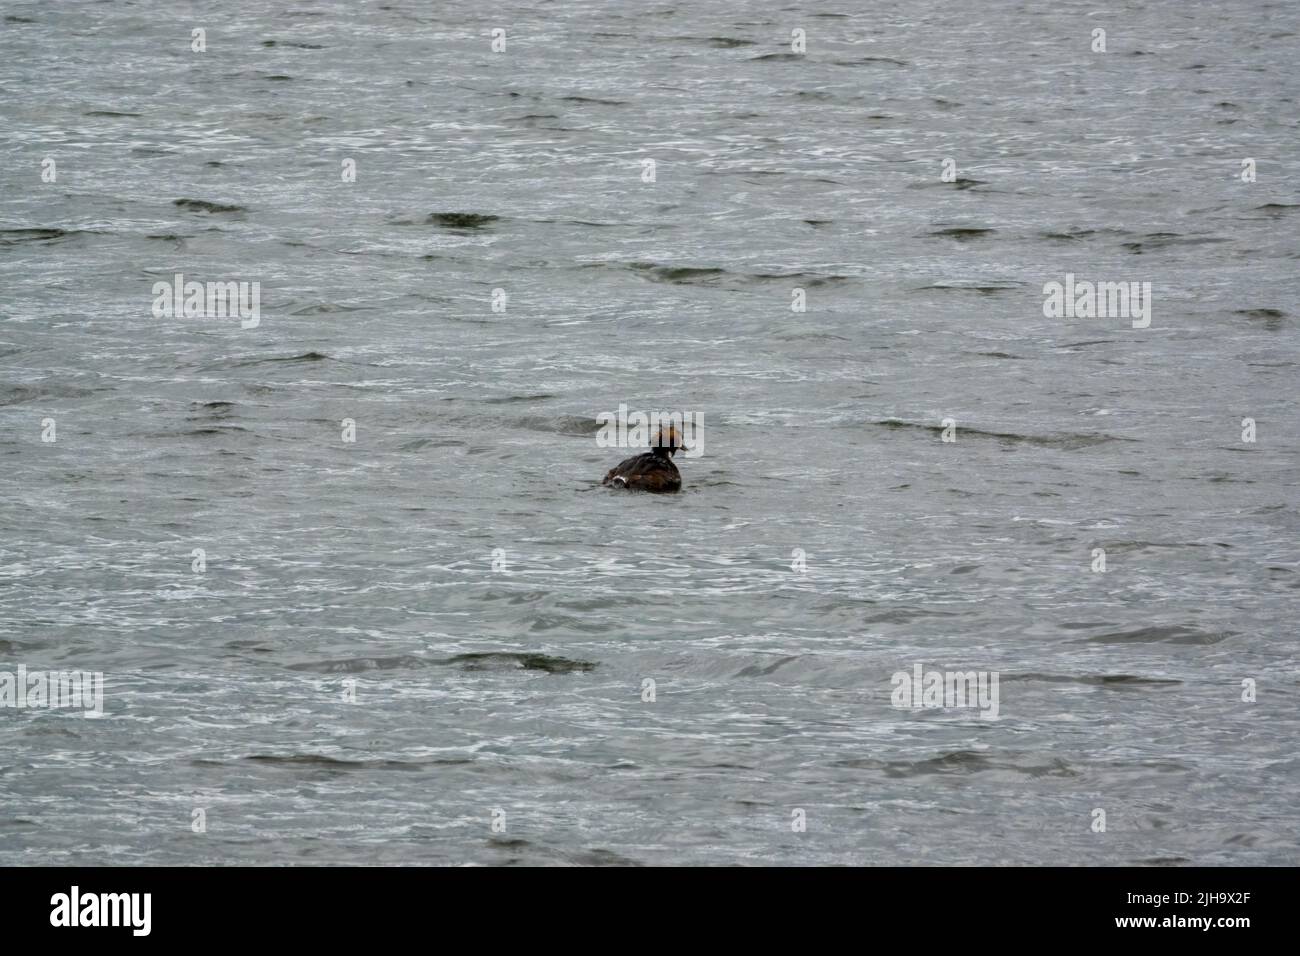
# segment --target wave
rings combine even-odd
[[[500,217],[489,214],[481,214],[469,212],[442,212],[430,214],[424,222],[445,228],[462,230],[479,229],[499,221]]]
[[[173,201],[173,205],[189,211],[211,214],[241,213],[247,211],[246,207],[235,204],[225,204],[189,198],[180,198]]]
[[[1234,636],[1237,632],[1227,631],[1212,632],[1181,625],[1156,625],[1125,631],[1113,632],[1083,639],[1077,643],[1123,644],[1134,643],[1167,643],[1179,645],[1206,645],[1217,644]]]
[[[377,770],[420,770],[431,766],[465,764],[473,763],[472,758],[434,758],[422,760],[400,760],[386,759],[348,760],[317,754],[292,754],[286,755],[264,754],[254,754],[241,758],[246,761],[273,766],[338,771]],[[203,766],[224,765],[213,761],[202,761]]]
[[[1038,763],[1030,763],[1020,760],[1021,755],[996,755],[980,751],[958,750],[916,761],[900,760],[891,761],[868,758],[853,758],[835,762],[836,766],[860,769],[881,770],[887,777],[898,778],[938,775],[964,775],[993,770],[1008,771],[1032,777],[1078,777],[1081,773],[1059,757]]]
[[[45,242],[65,238],[79,234],[83,230],[67,230],[60,228],[14,228],[10,229],[0,229],[0,243],[7,244],[14,244],[22,242]]]
[[[1009,443],[1022,443],[1036,446],[1072,450],[1089,447],[1113,441],[1137,441],[1132,439],[1098,433],[1065,433],[1043,436],[998,432],[958,425],[957,432],[959,437],[989,438]],[[866,423],[872,425],[894,429],[914,429],[942,435],[944,426],[904,421],[900,419],[885,419]]]
[[[683,285],[709,285],[725,282],[751,283],[777,281],[784,282],[795,280],[806,286],[815,287],[849,280],[849,276],[803,272],[777,273],[737,273],[721,267],[663,265],[650,262],[630,262],[618,264],[597,263],[592,265],[598,266],[613,265],[630,270],[652,281]]]
[[[1175,679],[1155,678],[1126,674],[1102,675],[1062,675],[1039,673],[1011,674],[1004,673],[999,677],[1002,682],[1010,681],[1079,684],[1097,686],[1115,689],[1123,689],[1136,687],[1181,685],[1183,681]]]
[[[931,237],[942,238],[949,238],[963,242],[985,237],[995,234],[997,230],[990,227],[955,226],[938,229],[926,234]]]
[[[532,670],[555,674],[560,674],[591,671],[598,665],[593,662],[530,652],[474,652],[458,654],[447,658],[430,658],[407,655],[373,658],[356,658],[310,662],[288,665],[291,670],[327,673],[360,673],[377,670],[400,670],[442,666],[451,666],[465,671],[506,670]]]

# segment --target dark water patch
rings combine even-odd
[[[262,364],[279,363],[304,363],[324,361],[339,361],[332,357],[316,351],[311,351],[295,355],[285,356],[277,356],[249,359],[235,363],[234,367],[248,367]]]
[[[437,663],[456,666],[465,671],[502,670],[522,669],[540,671],[552,674],[560,674],[589,672],[598,665],[592,662],[534,653],[496,652],[458,654]]]
[[[247,428],[236,425],[222,425],[220,426],[209,426],[188,430],[182,434],[186,436],[207,437],[219,436],[231,432],[248,432]]]
[[[1214,237],[1190,237],[1175,233],[1162,233],[1149,234],[1139,239],[1121,244],[1123,248],[1134,254],[1142,254],[1149,250],[1166,248],[1176,246],[1215,244],[1229,242],[1228,238]]]
[[[511,404],[523,402],[529,402],[556,398],[557,396],[552,393],[537,393],[535,394],[525,394],[483,399],[477,399],[479,403],[492,405],[503,404]]]
[[[1286,214],[1291,213],[1300,208],[1300,204],[1272,203],[1268,203],[1253,208],[1272,217],[1279,217]]]
[[[904,67],[909,66],[907,62],[890,57],[868,56],[856,59],[832,61],[834,65],[845,67],[881,66]]]
[[[1050,241],[1067,242],[1076,242],[1081,241],[1097,234],[1097,230],[1081,228],[1068,228],[1060,231],[1047,231],[1039,233],[1039,237]]]
[[[1182,685],[1182,680],[1144,677],[1126,674],[1108,675],[1061,675],[1040,673],[1008,674],[1001,675],[1001,681],[1011,681],[1053,683],[1069,683],[1104,687],[1114,689],[1124,689],[1134,687]]]
[[[570,415],[560,415],[558,416],[525,416],[516,421],[516,425],[527,430],[581,437],[586,437],[599,430],[603,426],[592,418]]]
[[[250,639],[248,640],[235,640],[226,642],[222,645],[229,649],[243,649],[257,651],[271,651],[272,649],[264,646],[260,641]]]
[[[236,403],[229,401],[219,400],[202,402],[198,401],[191,402],[191,405],[214,414],[227,414],[237,407]]]
[[[667,266],[648,262],[632,262],[625,264],[627,268],[652,281],[683,285],[711,285],[726,281],[743,283],[800,281],[805,286],[816,287],[848,281],[849,276],[803,272],[773,273],[735,273],[720,267]]]
[[[1219,643],[1235,635],[1236,632],[1228,631],[1209,632],[1182,625],[1158,625],[1123,631],[1113,632],[1084,639],[1078,643],[1122,644],[1139,643],[1167,643],[1188,646],[1210,645]]]
[[[585,104],[612,106],[619,106],[626,105],[626,101],[615,100],[595,97],[589,97],[578,95],[572,95],[559,98],[561,102],[569,102]]]
[[[635,262],[628,264],[630,268],[644,274],[654,281],[682,284],[702,284],[721,277],[727,274],[725,269],[717,267],[683,267],[659,266],[652,263]]]
[[[939,238],[949,238],[957,241],[964,242],[995,234],[997,230],[987,227],[973,227],[955,226],[942,228],[929,232],[927,236]]]
[[[803,60],[807,57],[803,54],[799,54],[791,52],[782,52],[780,53],[769,53],[749,58],[751,62],[766,61],[792,61]]]
[[[1281,310],[1272,308],[1258,308],[1237,310],[1232,314],[1241,316],[1258,323],[1266,330],[1271,332],[1280,331],[1283,327],[1288,314]]]
[[[35,19],[15,14],[9,14],[4,17],[5,22],[19,24],[32,24],[37,22]]]
[[[956,617],[961,616],[956,612],[910,608],[898,608],[867,616],[862,619],[863,624],[906,624],[919,619],[930,618]]]
[[[868,758],[854,758],[835,762],[835,766],[879,770],[891,778],[908,778],[938,775],[963,776],[987,771],[1002,770],[1036,778],[1047,777],[1078,777],[1080,773],[1063,760],[1056,758],[1040,763],[1025,762],[1017,756],[998,756],[987,752],[960,750],[917,761],[898,760],[891,761]]]
[[[800,659],[800,655],[793,655],[784,657],[766,666],[755,664],[748,665],[736,673],[735,677],[746,677],[769,676],[785,665]]]
[[[293,76],[282,74],[269,74],[262,77],[269,81],[289,81],[293,80]]]
[[[1005,352],[997,351],[984,351],[973,353],[979,356],[999,359],[1014,360],[1021,360],[1023,357],[1010,354]]]
[[[0,407],[22,404],[32,400],[42,394],[36,389],[25,386],[12,386],[0,393]]]
[[[309,769],[342,772],[352,771],[393,770],[415,771],[433,766],[469,764],[473,762],[470,758],[438,758],[418,760],[395,760],[387,759],[349,760],[314,754],[293,754],[287,755],[255,754],[241,758],[246,761],[269,766],[299,769]]]
[[[531,219],[525,221],[547,225],[556,225],[577,226],[595,228],[604,228],[625,226],[629,224],[625,222],[601,222],[585,220],[571,219]]]
[[[82,114],[88,117],[121,117],[125,118],[142,116],[143,114],[135,112],[118,111],[110,110],[92,110]]]
[[[817,287],[849,281],[849,277],[835,274],[820,274],[805,272],[790,272],[788,273],[753,273],[745,274],[740,278],[757,282],[777,281],[784,282],[795,280],[808,287]]]
[[[181,198],[173,201],[173,205],[189,211],[210,214],[243,213],[247,211],[245,207],[235,204],[224,204],[189,198]]]
[[[1136,441],[1131,439],[1097,433],[1065,433],[1054,435],[1041,436],[999,432],[962,426],[958,424],[956,432],[959,441],[964,437],[995,439],[1008,444],[1027,444],[1032,446],[1072,450],[1090,447],[1112,441]],[[940,435],[945,431],[944,426],[910,422],[898,419],[887,419],[876,421],[869,421],[865,424],[894,429],[916,429]]]
[[[1108,552],[1121,553],[1159,548],[1177,549],[1182,548],[1204,548],[1215,547],[1230,549],[1231,545],[1219,542],[1206,543],[1200,542],[1161,542],[1142,540],[1125,540],[1105,543],[1105,547]]]
[[[728,49],[757,46],[757,41],[737,38],[718,36],[702,36],[680,35],[653,38],[659,42],[701,44],[716,49]]]
[[[289,310],[288,314],[296,316],[301,315],[308,315],[346,313],[365,310],[363,306],[350,306],[337,303],[323,302],[297,307]]]
[[[80,232],[80,230],[66,230],[59,228],[14,228],[10,229],[0,229],[0,243],[7,244],[15,244],[23,242],[43,242],[67,238]]]
[[[261,46],[268,48],[283,47],[301,49],[317,50],[324,49],[323,45],[302,42],[270,39],[262,41]]]
[[[326,673],[360,673],[378,670],[403,670],[425,668],[436,662],[428,658],[409,655],[399,655],[386,657],[367,657],[306,662],[287,665],[290,670]]]
[[[23,385],[7,386],[0,385],[0,402],[0,406],[21,404],[39,398],[53,398],[57,399],[89,397],[94,394],[95,390],[74,386],[53,384],[46,381],[37,386],[27,386]]]
[[[472,672],[491,670],[530,670],[556,674],[590,671],[598,665],[592,662],[536,653],[498,652],[480,652],[455,655],[447,658],[430,658],[411,655],[354,658],[306,662],[288,665],[288,669],[321,673],[363,673],[372,671],[411,670],[433,667],[449,666]]]
[[[143,237],[146,239],[151,240],[175,242],[180,242],[194,237],[172,233],[165,233],[163,234],[148,234]]]
[[[645,864],[615,852],[601,848],[597,848],[566,854],[568,861],[577,866],[643,867]]]
[[[487,845],[497,849],[502,849],[513,850],[535,845],[530,841],[520,838],[499,837],[494,835],[486,839]]]
[[[834,185],[844,185],[844,181],[823,177],[806,177],[791,170],[750,170],[740,172],[745,178],[745,182],[756,184],[755,180],[766,177],[774,177],[783,178],[797,175],[804,182]],[[763,114],[747,114],[755,118]]]
[[[429,214],[424,223],[436,225],[443,228],[465,230],[480,229],[498,221],[500,217],[495,215],[466,212],[442,212]]]
[[[408,441],[397,446],[397,451],[416,451],[435,444],[436,440],[431,438],[419,438]],[[418,510],[426,510],[424,509],[415,509]]]
[[[948,291],[975,292],[985,295],[990,295],[1017,290],[1023,287],[1023,283],[1004,282],[979,284],[964,282],[947,282],[934,284],[917,288],[911,291],[917,292],[924,291]]]
[[[739,487],[741,483],[721,478],[705,478],[693,479],[688,487],[684,489],[687,493],[700,488],[723,487]]]
[[[851,341],[849,337],[828,332],[814,331],[807,328],[795,328],[788,330],[771,332],[771,337],[779,341],[795,341],[808,343],[825,341],[830,342]]]
[[[1101,344],[1111,344],[1116,340],[1086,340],[1078,342],[1066,343],[1053,347],[1056,349],[1068,349],[1079,348]]]

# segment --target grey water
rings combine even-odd
[[[1300,333],[1300,7],[1290,2],[948,2],[514,3],[245,0],[222,4],[6,0],[0,15],[0,670],[102,672],[104,710],[0,706],[0,864],[900,864],[1271,865],[1300,863],[1300,676],[1296,648],[1300,587]],[[638,496],[599,485],[627,449],[601,447],[596,419],[619,408],[700,415],[703,454],[679,459],[682,493]],[[893,675],[916,668],[999,675],[996,720],[970,707],[895,707]],[[260,319],[153,314],[155,283],[185,279],[259,283]],[[1150,316],[1047,316],[1044,286],[1073,281],[1151,283]]]

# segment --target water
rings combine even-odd
[[[1296,864],[1297,854],[1297,455],[1297,107],[1300,16],[1294,3],[920,4],[445,4],[245,1],[213,10],[152,3],[6,3],[0,59],[0,666],[104,672],[104,714],[0,709],[0,863]],[[706,454],[680,463],[685,490],[671,497],[617,494],[597,482],[627,451],[597,447],[595,417],[619,407],[702,414]],[[1000,673],[1000,713],[891,707],[891,674],[924,668]],[[261,283],[261,320],[154,318],[151,286],[174,276]],[[1044,283],[1077,279],[1152,282],[1152,319],[1044,317]],[[207,52],[190,52],[191,28],[206,29]]]

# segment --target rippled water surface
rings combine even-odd
[[[0,45],[0,668],[103,671],[104,714],[0,708],[0,863],[1277,864],[1300,862],[1297,668],[1300,249],[1300,16],[1294,3],[728,3],[450,3],[247,0],[226,4],[6,2]],[[677,496],[619,495],[598,480],[626,451],[597,446],[595,418],[618,407],[702,414],[705,454],[680,462],[685,488]],[[957,710],[891,707],[891,675],[914,667],[999,672],[1000,719]],[[152,285],[174,277],[261,282],[261,320],[154,318]],[[1152,319],[1044,317],[1044,283],[1077,279],[1152,283]]]

